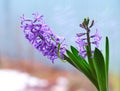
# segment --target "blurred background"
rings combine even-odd
[[[56,79],[60,76],[67,78],[68,78],[69,84],[69,89],[63,91],[91,91],[95,90],[95,89],[88,80],[84,76],[84,75],[80,73],[75,69],[68,63],[64,63],[57,59],[53,65],[50,60],[49,60],[43,56],[35,49],[33,47],[25,38],[23,32],[23,31],[20,27],[20,18],[23,14],[27,17],[31,18],[32,17],[32,13],[36,13],[37,12],[43,15],[44,15],[44,19],[48,25],[52,28],[54,33],[57,35],[65,37],[69,49],[69,45],[73,45],[76,47],[75,41],[75,37],[76,33],[84,31],[79,27],[79,25],[85,17],[89,17],[92,21],[93,18],[95,20],[95,24],[92,31],[93,31],[97,28],[102,36],[102,40],[100,44],[100,48],[104,54],[105,38],[108,35],[110,42],[110,91],[120,91],[119,85],[120,83],[120,48],[119,50],[120,44],[119,40],[120,32],[120,1],[118,0],[56,0],[30,0],[0,0],[0,68],[3,69],[11,69],[29,73],[31,75],[39,78],[43,78],[47,79],[53,84]],[[75,79],[76,74],[81,76],[81,78],[77,79]],[[48,91],[46,90],[32,90],[35,91]],[[86,88],[86,83],[91,84],[87,86]],[[82,82],[85,81],[87,82]],[[28,91],[30,90],[25,90]],[[64,90],[59,90],[62,91]]]

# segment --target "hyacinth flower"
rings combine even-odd
[[[62,59],[64,59],[63,53],[64,54],[66,50],[65,47],[65,42],[64,44],[65,39],[62,37],[57,36],[53,34],[52,29],[47,25],[43,19],[43,16],[40,16],[37,12],[35,15],[35,13],[33,14],[34,18],[33,20],[25,18],[24,15],[21,17],[21,27],[24,31],[25,36],[33,46],[45,56],[49,59],[52,60],[53,64],[54,62],[54,60],[58,58],[58,57]],[[58,45],[61,45],[59,49],[59,56],[58,53]]]
[[[96,28],[95,34],[89,34],[91,33],[91,29],[94,24],[94,20],[92,21],[90,25],[89,24],[89,18],[85,18],[81,25],[79,26],[85,30],[83,33],[80,33],[76,34],[76,39],[77,37],[76,43],[78,44],[78,48],[76,49],[75,47],[71,46],[71,50],[66,50],[67,56],[65,54],[65,59],[76,68],[83,73],[84,73],[84,74],[94,85],[97,89],[99,91],[106,91],[110,90],[108,88],[108,76],[109,60],[109,42],[108,37],[106,37],[105,52],[105,57],[104,57],[102,52],[98,49],[99,45],[99,41],[100,41],[102,37],[98,34],[98,30]],[[93,47],[91,46],[93,46],[96,48],[92,49]]]
[[[94,34],[91,34],[91,29],[94,24],[94,19],[89,25],[90,21],[89,18],[85,18],[81,25],[79,26],[86,31],[82,32],[84,33],[77,33],[76,36],[76,41],[75,41],[78,46],[76,49],[74,46],[70,46],[70,50],[66,49],[65,39],[62,37],[57,36],[53,33],[51,28],[47,25],[43,19],[43,16],[41,16],[37,13],[32,15],[34,16],[34,18],[33,20],[25,18],[24,15],[21,18],[21,27],[24,31],[25,36],[34,47],[40,52],[54,63],[55,59],[59,58],[61,60],[65,60],[68,62],[81,72],[91,81],[98,91],[108,91],[108,79],[109,61],[109,42],[108,37],[106,37],[105,52],[105,57],[103,54],[98,47],[99,47],[99,43],[102,37],[99,35],[98,30],[99,29],[96,29]]]

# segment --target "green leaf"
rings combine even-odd
[[[108,87],[108,80],[109,68],[109,40],[107,36],[106,38],[106,42],[105,49],[106,47],[105,52],[105,63],[106,75],[106,84]]]
[[[66,52],[68,56],[71,60],[74,65],[76,66],[78,70],[84,73],[88,78],[96,87],[97,89],[98,87],[97,81],[94,79],[94,76],[93,78],[89,70],[87,69],[86,68],[82,63],[81,60],[78,60],[77,57],[68,50],[66,50]]]
[[[88,46],[86,46],[86,49],[88,60],[90,66],[90,70],[95,79],[97,79],[95,69],[93,62],[94,61],[92,57],[91,50],[90,52],[90,47]]]
[[[81,63],[80,65],[80,63],[74,55],[75,54],[73,54],[68,50],[66,50],[68,56],[72,61],[75,66],[81,71],[84,72],[85,71],[82,65]]]
[[[105,69],[105,65],[104,58],[100,50],[96,48],[95,47],[94,58],[94,63],[93,61],[94,64],[97,77],[99,88],[100,91],[106,91],[106,80]]]
[[[79,53],[77,49],[75,47],[71,46],[71,50],[74,55],[77,59],[78,60],[80,61],[82,65],[84,65],[85,68],[89,71],[90,71],[90,69],[89,65],[86,60],[79,56],[78,53]]]
[[[64,54],[64,59],[72,65],[77,69],[80,70],[75,66],[77,65],[74,65],[73,61],[68,57],[65,55]]]

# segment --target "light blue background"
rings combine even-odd
[[[44,57],[35,49],[34,49],[24,37],[24,35],[22,29],[20,29],[20,15],[21,17],[23,13],[27,17],[32,17],[32,13],[37,12],[44,15],[44,19],[45,19],[47,24],[52,28],[54,33],[60,36],[61,36],[65,37],[69,48],[69,45],[73,45],[76,46],[74,40],[75,42],[75,34],[79,32],[83,32],[83,31],[80,27],[79,29],[79,24],[82,22],[83,18],[88,17],[95,20],[95,25],[92,31],[93,31],[97,28],[102,36],[103,37],[100,45],[100,49],[104,52],[104,46],[105,36],[108,36],[110,40],[110,70],[112,71],[116,71],[120,73],[120,38],[119,40],[120,34],[120,0],[0,0],[0,54],[1,56],[5,55],[11,57],[20,58],[24,58],[41,60],[40,62],[49,64],[52,66],[60,66],[60,67],[65,69],[69,69],[69,67],[74,68],[67,63],[63,63],[58,60],[57,59],[54,65]]]

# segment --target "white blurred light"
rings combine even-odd
[[[48,83],[47,81],[43,79],[39,79],[31,76],[29,74],[20,72],[13,70],[7,70],[4,69],[0,70],[0,91],[25,91],[23,89],[27,88],[25,87],[29,85],[30,86],[36,86],[45,87],[49,84]]]

